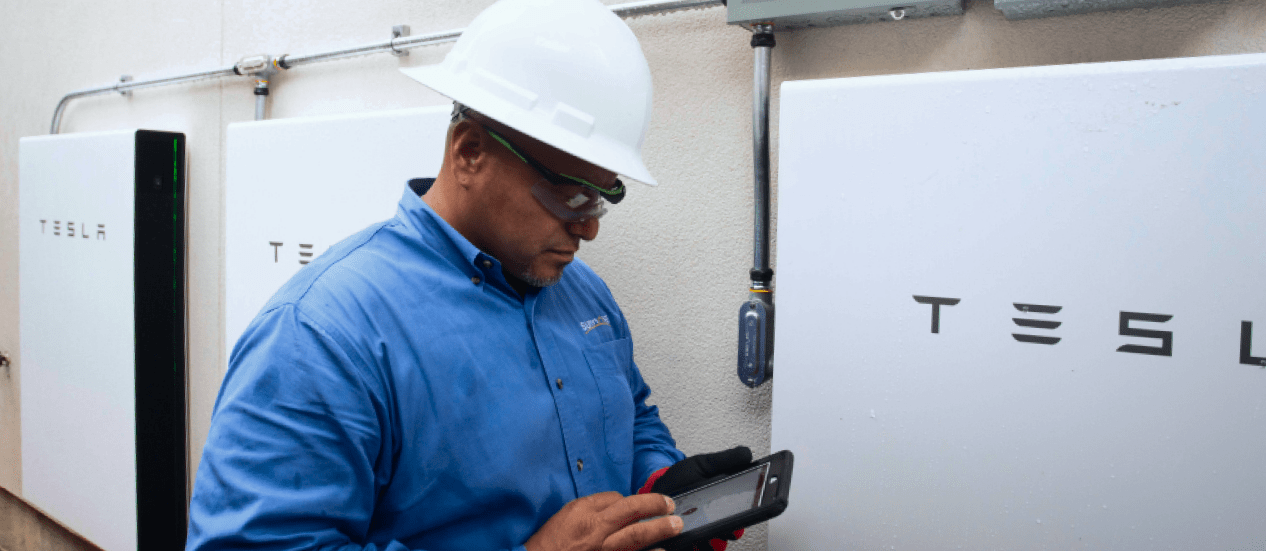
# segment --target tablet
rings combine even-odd
[[[706,480],[670,496],[676,504],[675,514],[683,519],[682,532],[676,536],[645,547],[644,550],[662,548],[667,551],[690,550],[696,543],[731,535],[735,531],[768,520],[781,514],[787,508],[794,455],[789,451],[782,451],[756,461],[748,468],[738,473]]]

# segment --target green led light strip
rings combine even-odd
[[[179,226],[178,211],[179,206],[178,197],[178,177],[179,155],[178,139],[173,139],[172,143],[173,147],[173,176],[172,180],[173,186],[173,262],[177,274],[179,273],[178,242],[179,244],[178,235]],[[173,277],[173,289],[176,290],[178,283],[178,277]]]
[[[172,143],[173,147],[173,176],[172,180],[173,196],[172,201],[173,213],[173,295],[177,300],[173,300],[173,317],[178,317],[181,310],[181,303],[184,299],[179,292],[179,281],[181,274],[181,266],[179,260],[180,227],[179,220],[179,212],[180,206],[178,193],[179,187],[178,169],[180,160],[178,139],[173,139]],[[180,363],[179,359],[173,363],[173,373],[180,375]],[[178,319],[174,321],[184,324]]]

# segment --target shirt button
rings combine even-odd
[[[577,467],[579,471],[583,471],[583,460],[577,460]]]
[[[485,259],[482,262],[482,266],[485,268],[491,268],[493,264],[491,260]]]
[[[559,390],[563,389],[563,382],[561,378],[556,379],[556,385]]]
[[[472,283],[477,285],[481,283],[481,278],[476,276],[471,278]]]

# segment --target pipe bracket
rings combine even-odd
[[[397,25],[392,27],[391,53],[393,56],[400,57],[408,56],[410,52],[407,50],[402,50],[397,48],[395,43],[397,38],[408,37],[411,33],[410,25]]]

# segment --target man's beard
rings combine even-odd
[[[532,273],[530,268],[517,276],[521,280],[530,285],[537,287],[548,287],[558,283],[560,281],[566,267],[560,270],[557,276],[550,278],[544,278]]]

